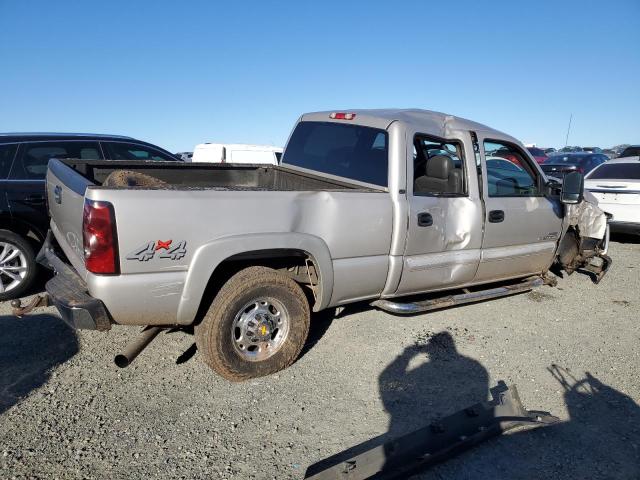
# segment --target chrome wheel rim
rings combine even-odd
[[[244,359],[250,361],[262,361],[270,357],[279,351],[288,336],[290,324],[288,312],[282,303],[272,298],[259,298],[249,302],[237,312],[232,325],[231,338],[236,352]]]
[[[26,257],[23,251],[14,244],[6,242],[0,242],[0,293],[8,292],[18,287],[23,282],[28,270]]]

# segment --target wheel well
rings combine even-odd
[[[45,235],[40,229],[32,225],[28,222],[19,219],[8,217],[0,217],[0,229],[9,230],[26,238],[30,239],[40,244],[44,241]]]
[[[274,269],[288,276],[301,285],[311,305],[315,303],[320,288],[317,264],[313,257],[308,252],[292,249],[268,249],[245,252],[231,256],[219,264],[213,272],[205,288],[196,317],[195,324],[199,323],[208,309],[216,295],[225,283],[234,275],[245,268],[253,266],[262,266]]]

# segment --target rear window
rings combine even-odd
[[[588,155],[568,155],[566,156],[562,155],[553,156],[552,160],[548,160],[548,163],[552,164],[559,163],[574,164],[578,164],[586,159],[587,159]]]
[[[624,149],[620,156],[620,157],[639,156],[640,154],[640,146],[635,146],[631,147],[628,147]]]
[[[528,148],[528,151],[534,156],[544,156],[546,155],[544,151],[542,149],[536,148]]]
[[[604,164],[595,170],[593,172],[589,177],[591,179],[627,179],[640,180],[640,163],[636,163]]]
[[[386,131],[363,126],[326,122],[300,122],[295,129],[284,153],[282,163],[371,184],[387,187],[388,161],[388,136]]]

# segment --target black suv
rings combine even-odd
[[[84,134],[30,133],[0,134],[0,301],[19,297],[27,291],[36,277],[35,253],[44,239],[49,223],[45,200],[45,177],[49,158],[55,158],[180,161],[174,154],[149,143],[122,136]]]

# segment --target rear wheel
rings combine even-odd
[[[0,230],[0,301],[3,301],[20,297],[31,287],[36,277],[37,269],[33,247],[28,240],[8,230]]]
[[[232,381],[239,381],[271,374],[288,367],[295,361],[303,347],[309,331],[310,315],[308,301],[300,286],[290,278],[266,267],[249,267],[239,272],[228,280],[216,297],[201,323],[195,329],[197,347],[206,364],[223,377]]]

